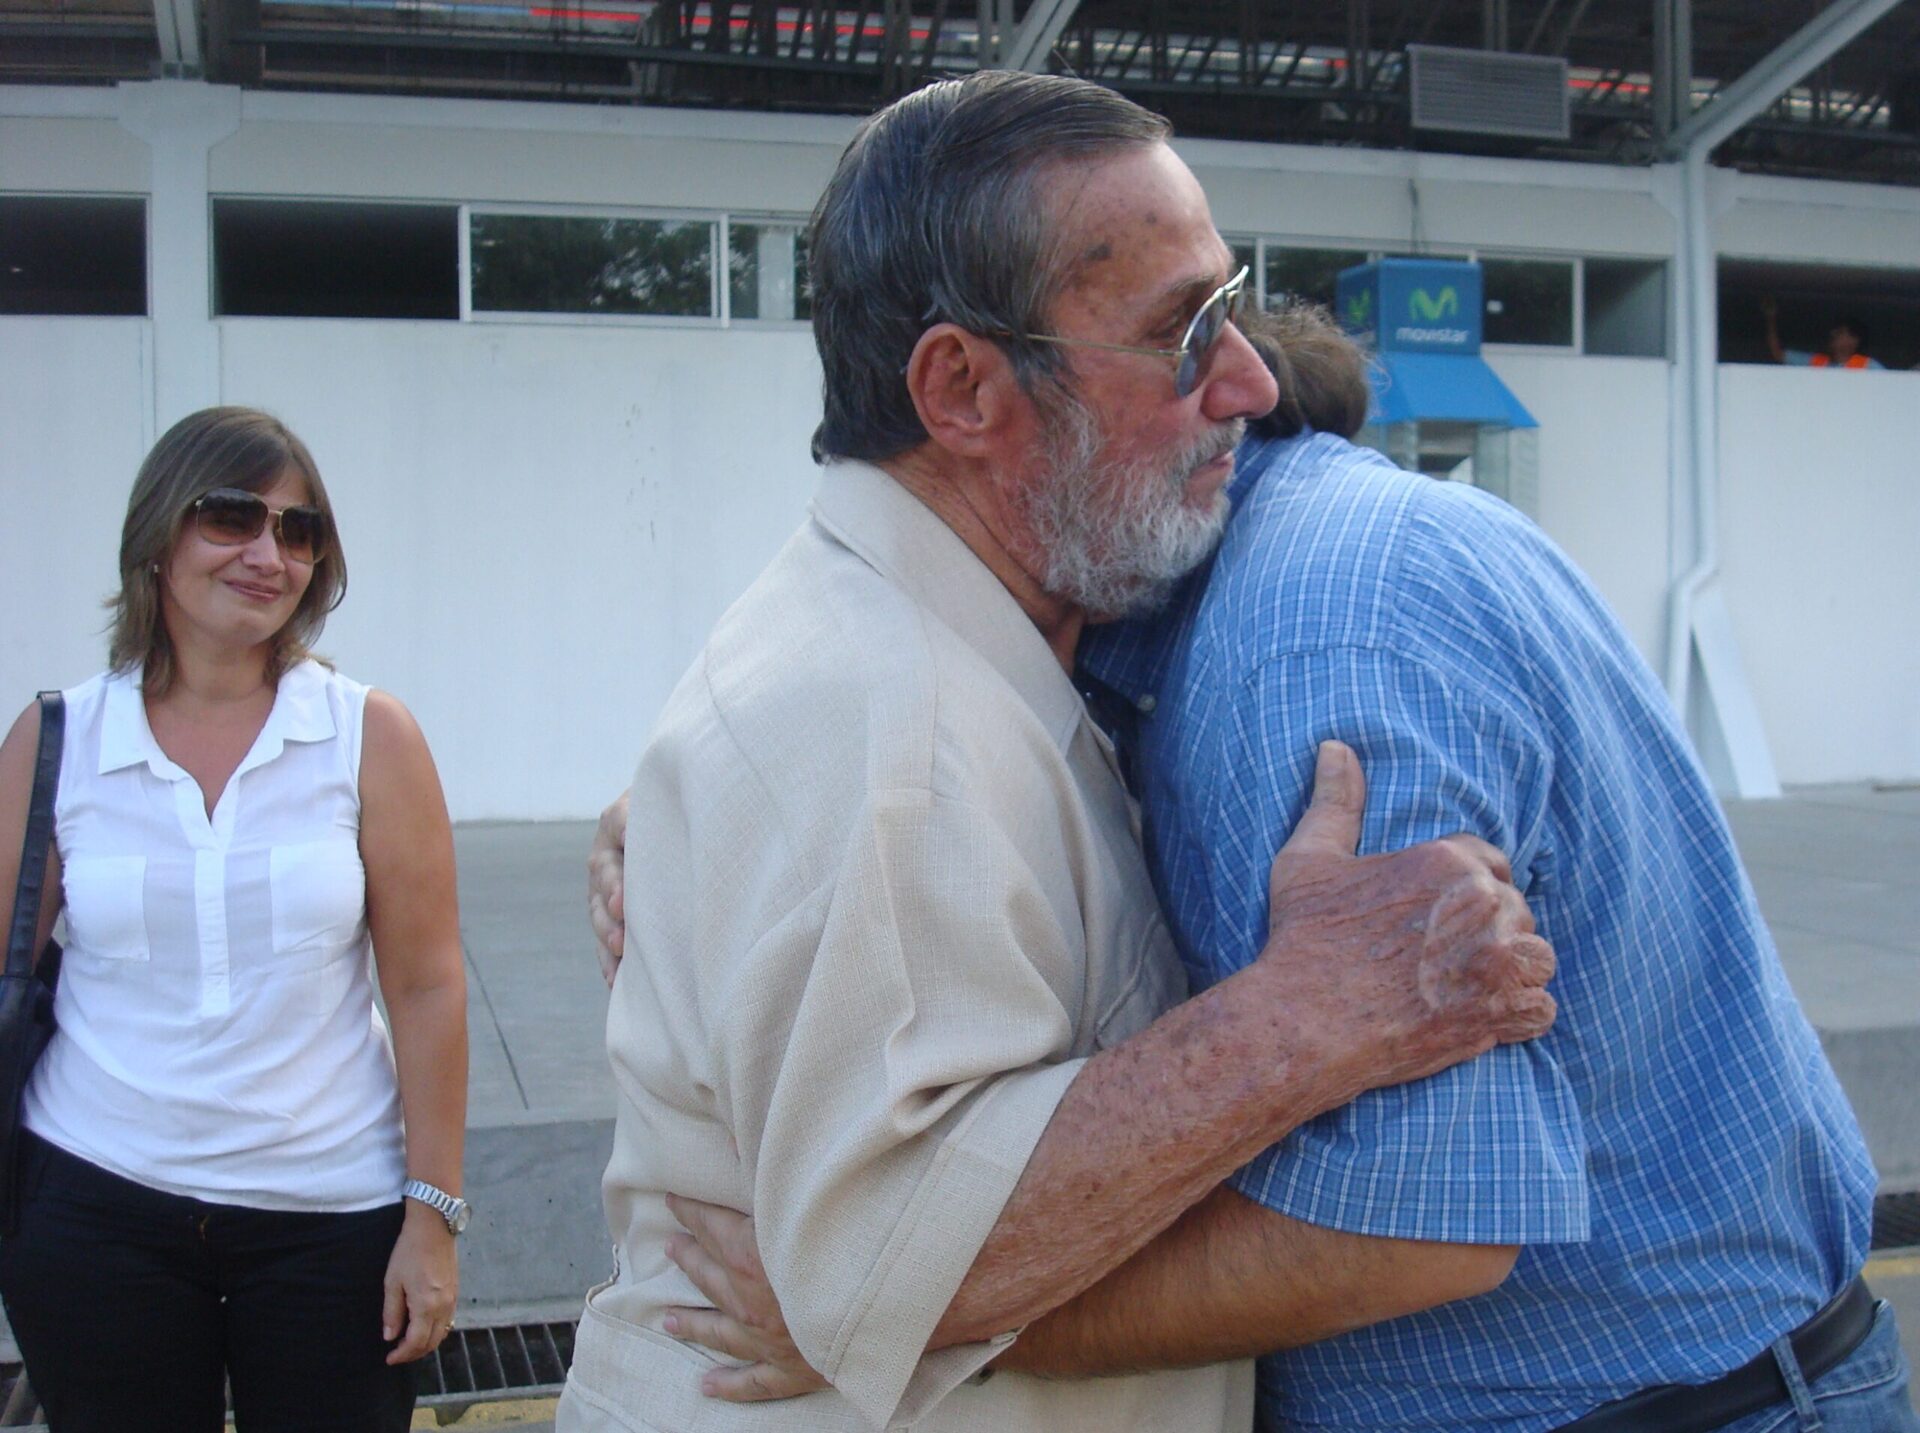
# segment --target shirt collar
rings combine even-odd
[[[315,661],[301,662],[281,676],[269,716],[241,769],[257,766],[279,755],[287,741],[324,741],[336,734],[332,711],[326,699],[326,671]],[[104,694],[98,773],[102,774],[144,763],[164,779],[175,780],[186,773],[165,754],[153,736],[142,698],[139,674],[125,671],[109,676]]]
[[[927,609],[1003,675],[1064,750],[1085,713],[1080,697],[1040,632],[1009,591],[949,525],[890,475],[867,463],[840,460],[826,467],[813,503],[813,516],[830,534]]]

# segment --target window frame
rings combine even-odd
[[[1584,273],[1585,255],[1571,255],[1533,250],[1513,250],[1501,248],[1476,248],[1471,251],[1473,262],[1480,262],[1485,259],[1539,262],[1565,263],[1571,266],[1571,283],[1572,333],[1569,345],[1507,342],[1483,340],[1483,349],[1490,348],[1503,352],[1552,356],[1585,356],[1585,312]]]
[[[206,247],[208,319],[215,323],[368,323],[456,325],[463,320],[458,310],[453,317],[402,315],[343,316],[331,315],[228,313],[220,311],[221,291],[217,246],[215,205],[224,202],[350,206],[382,208],[454,209],[456,217],[456,306],[464,304],[465,296],[458,268],[464,240],[464,206],[448,199],[413,196],[402,198],[291,192],[242,190],[208,192],[205,199],[207,220]],[[152,245],[149,233],[148,262],[152,267]]]
[[[1461,246],[1423,255],[1437,259],[1455,259],[1478,263],[1485,259],[1564,263],[1572,267],[1572,340],[1571,345],[1516,343],[1483,340],[1482,348],[1507,353],[1582,357],[1586,356],[1585,265],[1588,255],[1490,246]],[[1385,257],[1406,255],[1383,248],[1378,241],[1352,240],[1326,236],[1262,235],[1252,236],[1256,242],[1259,303],[1265,306],[1270,298],[1265,284],[1268,249],[1343,250],[1366,254],[1366,262],[1376,262]],[[1669,260],[1655,256],[1625,256],[1663,264]],[[1244,235],[1225,235],[1229,243],[1248,238]]]
[[[579,325],[606,327],[799,330],[811,328],[811,319],[734,318],[732,307],[730,257],[734,225],[790,228],[803,235],[809,216],[771,211],[600,205],[556,205],[540,203],[483,201],[460,203],[459,248],[461,322],[516,325]],[[476,309],[473,302],[472,219],[478,214],[536,218],[633,220],[708,225],[709,281],[709,312],[702,314],[601,314],[566,311]]]
[[[792,228],[796,233],[796,241],[804,240],[811,216],[786,214],[768,211],[728,210],[722,216],[720,254],[730,260],[733,224],[737,222],[744,226]],[[740,326],[778,331],[812,330],[811,316],[786,319],[752,317],[735,320],[731,312],[730,270],[723,277],[720,286],[727,299],[726,327]],[[804,265],[796,264],[795,283],[797,300],[800,284],[805,278]]]
[[[726,211],[622,206],[557,206],[534,203],[465,202],[460,205],[461,321],[483,324],[583,325],[597,327],[670,327],[723,328],[730,325],[730,291],[724,277]],[[535,218],[636,220],[666,223],[708,224],[709,286],[709,312],[705,314],[600,314],[561,310],[497,310],[472,307],[471,220],[475,214]]]

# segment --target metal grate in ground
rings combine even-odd
[[[560,1392],[572,1356],[575,1326],[570,1320],[488,1328],[454,1329],[437,1350],[419,1363],[416,1378],[420,1406],[464,1405],[512,1395],[519,1396]]]
[[[1870,1246],[1873,1251],[1897,1249],[1920,1246],[1920,1191],[1892,1194],[1882,1194],[1874,1200],[1872,1232]]]

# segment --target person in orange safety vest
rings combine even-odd
[[[1774,361],[1791,365],[1853,369],[1880,369],[1884,365],[1865,353],[1867,330],[1863,322],[1851,317],[1843,317],[1831,327],[1825,351],[1815,352],[1785,348],[1780,339],[1777,325],[1778,305],[1775,297],[1768,295],[1762,301],[1768,347]]]

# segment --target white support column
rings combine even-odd
[[[1719,575],[1719,436],[1716,251],[1707,162],[1712,150],[1777,100],[1781,94],[1895,6],[1899,0],[1837,0],[1700,110],[1680,120],[1667,137],[1663,154],[1672,162],[1660,185],[1677,215],[1673,278],[1675,365],[1670,389],[1674,426],[1672,476],[1676,535],[1685,527],[1692,538],[1676,550],[1687,555],[1670,593],[1665,685],[1722,788],[1744,798],[1777,797],[1781,786],[1742,661]],[[1676,74],[1685,68],[1675,53],[1669,66]]]
[[[222,401],[219,336],[214,319],[209,165],[211,149],[239,127],[241,91],[187,80],[121,85],[119,124],[151,147],[151,179],[148,224],[150,310],[153,336],[152,421],[155,435],[189,413]]]

